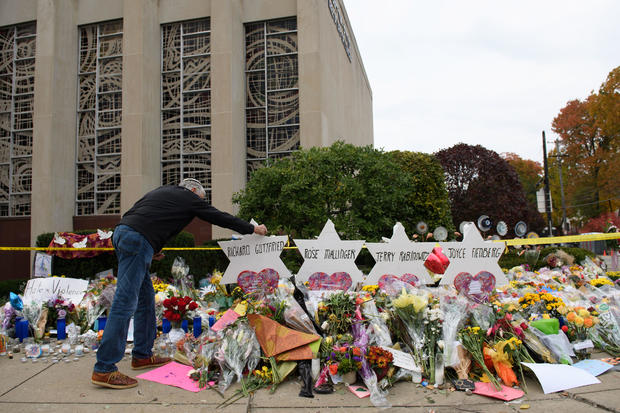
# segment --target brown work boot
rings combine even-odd
[[[115,372],[103,373],[93,372],[91,380],[93,384],[114,389],[124,389],[131,388],[137,386],[138,382],[134,379],[117,371],[113,371]]]
[[[153,355],[149,358],[144,359],[132,358],[131,367],[135,370],[145,369],[154,367],[158,367],[166,364],[170,362],[172,358],[165,357],[161,357]]]

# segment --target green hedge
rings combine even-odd
[[[4,280],[0,281],[0,305],[4,305],[9,299],[10,292],[13,292],[17,294],[22,294],[25,288],[26,284],[28,280],[26,279],[18,279],[14,280]]]

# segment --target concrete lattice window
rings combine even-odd
[[[177,184],[184,178],[194,178],[200,180],[206,190],[207,200],[211,203],[211,118],[210,19],[205,19],[167,24],[162,25],[161,99],[161,116],[162,148],[161,152],[162,174],[162,185]]]
[[[288,156],[300,147],[299,129],[299,105],[297,28],[296,17],[277,20],[251,23],[245,24],[246,72],[246,130],[248,179],[252,171],[264,165],[265,161]]]
[[[77,120],[76,198],[76,216],[90,215],[120,214],[122,89],[122,49],[123,31],[122,20],[79,27],[78,111]]]
[[[36,22],[0,28],[0,216],[31,216],[33,120],[34,84],[36,33]]]

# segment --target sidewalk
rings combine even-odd
[[[209,390],[194,393],[177,388],[139,379],[138,387],[125,390],[114,390],[97,387],[89,382],[95,358],[92,352],[75,361],[72,356],[70,362],[60,361],[55,364],[45,363],[41,360],[22,362],[23,353],[16,353],[13,359],[0,357],[0,412],[7,412],[141,412],[168,413],[172,411],[185,412],[212,412],[223,399],[215,391]],[[521,399],[508,403],[486,397],[445,390],[429,390],[412,383],[399,382],[390,390],[388,398],[393,407],[382,411],[389,412],[559,412],[567,413],[620,412],[620,372],[609,371],[598,377],[602,383],[569,390],[564,392],[545,395],[536,379],[527,379],[529,393]],[[218,412],[326,412],[330,411],[359,413],[381,411],[373,406],[368,398],[359,399],[343,387],[336,387],[336,392],[329,395],[315,395],[314,399],[298,397],[302,382],[290,377],[272,395],[265,389]],[[134,377],[146,370],[132,371],[127,356],[119,364],[119,370]],[[230,396],[239,385],[232,385],[226,395]],[[521,408],[530,405],[528,409]]]

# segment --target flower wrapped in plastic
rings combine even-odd
[[[392,406],[387,399],[387,391],[379,389],[377,377],[366,358],[362,356],[361,363],[361,367],[358,372],[364,382],[370,393],[370,399],[375,407],[388,408]],[[369,344],[369,338],[363,325],[361,322],[355,322],[352,327],[354,339],[353,345],[361,350],[363,355],[367,352]]]
[[[193,277],[189,273],[189,266],[185,262],[183,258],[177,256],[174,260],[171,270],[171,274],[173,278],[173,284],[177,289],[180,295],[185,296],[189,296],[193,298],[197,298],[194,292],[193,285]]]
[[[286,279],[281,279],[277,289],[273,292],[273,297],[276,302],[285,304],[283,315],[284,324],[293,329],[311,334],[317,334],[311,319],[301,306],[295,299],[293,296],[294,288],[292,282]]]
[[[426,293],[419,294],[409,293],[403,288],[400,295],[392,300],[392,306],[395,313],[403,328],[398,330],[398,334],[402,341],[410,347],[416,366],[422,370],[424,367],[425,323],[425,310],[429,302],[429,295]]]
[[[33,336],[36,342],[41,339],[45,330],[45,321],[44,321],[42,326],[40,325],[39,320],[42,314],[43,306],[39,303],[32,301],[23,305],[22,313],[24,317],[28,320],[29,325],[33,332]],[[47,321],[47,307],[43,315]]]
[[[367,331],[369,338],[369,342],[371,345],[391,347],[393,345],[390,332],[385,319],[378,311],[374,300],[367,300],[360,305],[362,314],[368,323]],[[385,311],[383,314],[387,314]]]
[[[236,375],[237,381],[241,381],[245,366],[250,371],[254,370],[260,359],[260,346],[253,330],[245,321],[240,321],[223,330],[221,345],[215,354],[215,358],[220,366],[222,373],[218,386],[219,390],[223,393],[230,386]]]
[[[606,352],[615,357],[620,357],[620,324],[608,304],[604,303],[596,306],[596,310],[599,314],[598,319],[599,322],[595,325],[595,328],[588,331],[588,335],[596,347]]]
[[[457,335],[467,315],[468,300],[460,294],[455,296],[444,295],[441,299],[441,306],[444,316],[444,320],[442,325],[443,341],[443,350],[444,364],[447,366],[457,366],[460,362],[457,350],[458,344]]]

